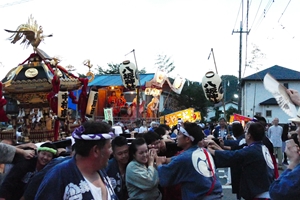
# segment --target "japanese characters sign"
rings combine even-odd
[[[92,117],[94,115],[97,104],[98,98],[98,91],[91,90],[89,94],[86,110],[86,114],[88,117]]]
[[[218,74],[215,74],[215,73],[211,71],[206,73],[202,80],[202,84],[203,90],[205,95],[208,100],[214,103],[216,103],[220,102],[223,98],[223,94],[222,81]]]
[[[126,60],[120,65],[119,72],[121,76],[124,87],[131,90],[137,87],[138,85],[139,78],[138,78],[136,66],[128,60]]]
[[[57,112],[58,110],[57,116],[60,118],[66,118],[68,113],[68,91],[59,91],[58,94],[58,105],[57,105],[58,107]]]

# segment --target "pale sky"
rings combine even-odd
[[[154,64],[159,54],[170,56],[176,67],[175,71],[168,76],[173,77],[178,74],[191,81],[201,81],[207,71],[215,69],[212,57],[208,60],[209,51],[213,47],[219,75],[233,75],[238,76],[239,58],[239,34],[231,32],[239,30],[242,17],[242,11],[238,12],[241,4],[241,0],[112,0],[108,1],[98,0],[87,0],[83,1],[73,0],[9,0],[0,0],[0,60],[1,80],[9,70],[25,60],[33,51],[31,46],[25,49],[18,43],[13,45],[6,39],[12,35],[2,29],[15,30],[19,25],[27,22],[31,13],[39,25],[43,26],[44,34],[53,34],[53,38],[47,38],[39,47],[51,56],[60,56],[62,59],[61,66],[72,65],[81,73],[86,74],[89,70],[81,63],[88,58],[95,67],[99,65],[106,68],[108,63],[120,63],[126,59],[134,61],[133,54],[125,55],[135,48],[137,63],[139,68],[146,68],[147,73],[154,73],[156,69]],[[250,0],[251,4],[249,11],[249,25],[252,29],[248,37],[248,61],[251,59],[252,43],[256,44],[266,56],[266,59],[256,62],[262,64],[258,70],[262,70],[277,65],[296,70],[300,70],[298,66],[298,55],[300,32],[299,24],[300,18],[300,0]],[[255,73],[256,69],[245,68],[246,34],[243,34],[243,47],[242,74],[249,75]],[[246,0],[244,0],[244,16],[246,15]],[[246,31],[246,22],[244,17],[244,31]],[[15,4],[7,7],[7,3]],[[265,8],[267,12],[263,18]]]

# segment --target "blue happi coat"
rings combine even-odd
[[[63,162],[57,165],[47,173],[40,186],[36,195],[35,200],[52,200],[57,199],[69,200],[73,199],[80,200],[90,200],[94,199],[90,191],[90,189],[87,183],[76,165],[76,161],[75,156],[71,159]],[[108,178],[105,172],[100,170],[99,173],[103,181],[107,188],[108,194],[112,200],[118,200],[117,196],[116,196]]]
[[[250,145],[242,149],[233,151],[223,151],[215,150],[215,162],[217,167],[223,167],[240,166],[241,170],[241,176],[239,185],[240,189],[240,195],[245,199],[253,199],[258,195],[268,191],[271,184],[274,180],[274,167],[272,159],[270,155],[269,151],[266,146],[261,143],[263,142],[255,142]]]
[[[284,200],[293,199],[299,199],[300,197],[300,164],[298,164],[293,170],[289,169],[285,170],[280,176],[277,180],[272,183],[269,190],[270,194],[272,200],[277,200],[286,199]]]
[[[210,195],[221,195],[222,191],[222,187],[220,182],[217,177],[214,178],[211,170],[209,166],[208,160],[204,152],[206,150],[199,148],[195,145],[186,150],[177,156],[172,157],[171,162],[166,165],[161,165],[157,167],[158,173],[159,175],[160,185],[164,187],[179,184],[181,184],[182,198],[183,200],[200,199],[209,199],[209,195],[208,197],[207,194],[213,184],[214,187]],[[211,155],[207,151],[213,172],[215,172],[215,167],[213,159]]]

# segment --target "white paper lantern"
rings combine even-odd
[[[119,72],[121,76],[124,87],[131,90],[137,87],[138,85],[139,78],[138,78],[136,66],[128,60],[126,60],[121,64],[119,68]]]
[[[57,114],[58,118],[66,118],[68,114],[68,91],[59,91],[58,94],[58,105],[57,105],[58,107],[57,112],[58,112]]]
[[[89,94],[86,110],[86,116],[88,117],[92,117],[94,114],[96,109],[98,98],[98,91],[96,90],[91,90],[89,93]]]
[[[167,78],[166,73],[164,70],[158,69],[157,70],[153,79],[153,83],[152,84],[159,87],[163,87],[162,86],[164,83],[166,79]]]
[[[218,103],[223,100],[223,95],[222,80],[219,75],[214,73],[213,71],[210,71],[206,73],[202,80],[202,84],[203,90],[205,95],[208,100],[214,103]]]
[[[172,90],[178,94],[180,94],[184,85],[186,80],[184,78],[177,76],[179,77],[176,77],[172,85]]]

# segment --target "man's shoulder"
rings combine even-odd
[[[114,168],[118,167],[118,164],[115,158],[113,156],[108,162],[108,164],[105,170],[106,172]]]
[[[55,162],[50,165],[53,165],[48,167],[49,171],[55,171],[55,173],[60,172],[60,170],[63,174],[65,171],[70,172],[71,166],[72,166],[73,158],[63,158],[65,159],[61,159],[54,161]]]

